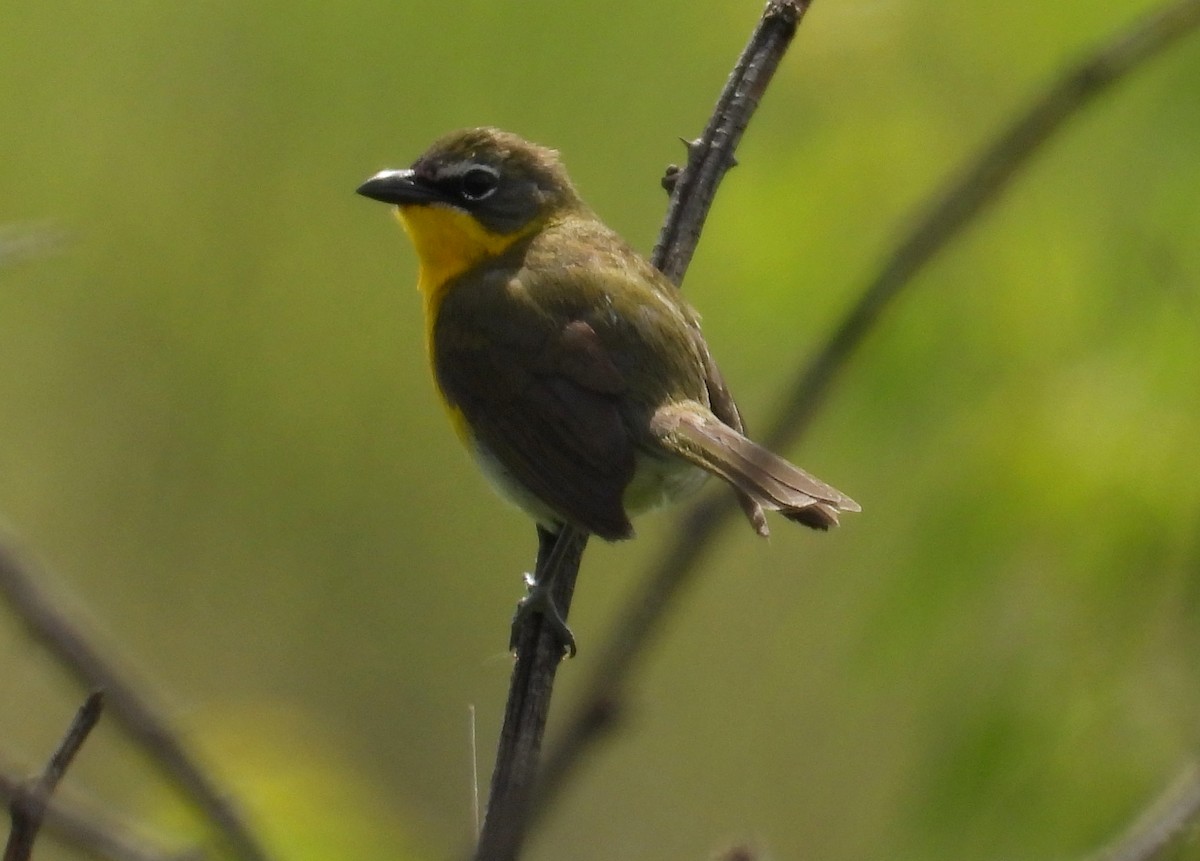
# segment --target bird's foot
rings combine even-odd
[[[552,596],[549,583],[544,584],[536,580],[532,574],[525,574],[528,592],[518,603],[512,622],[509,649],[515,652],[522,631],[527,624],[532,624],[536,617],[540,617],[544,625],[548,627],[565,657],[574,657],[576,653],[576,645],[574,636],[565,621]]]

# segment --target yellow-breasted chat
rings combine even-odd
[[[696,314],[675,286],[612,231],[582,201],[555,152],[494,128],[477,128],[450,133],[435,142],[409,169],[381,171],[360,186],[358,193],[394,206],[419,258],[418,286],[424,300],[428,359],[455,429],[497,488],[552,534],[568,524],[612,541],[633,536],[630,516],[673,500],[697,488],[710,473],[732,485],[757,533],[767,535],[764,508],[819,530],[837,524],[839,512],[860,510],[855,501],[745,437],[739,413],[708,350]]]

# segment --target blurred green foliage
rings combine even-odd
[[[535,548],[532,527],[490,495],[448,430],[428,384],[412,254],[392,221],[352,190],[377,168],[406,165],[436,135],[461,125],[498,124],[561,149],[585,197],[640,248],[649,249],[665,202],[657,178],[701,126],[760,8],[759,2],[441,3],[65,3],[0,9],[0,226],[48,225],[58,238],[40,255],[0,261],[0,512],[60,575],[74,607],[148,679],[222,771],[288,787],[255,809],[269,834],[291,833],[314,854],[339,855],[307,830],[330,783],[371,799],[343,833],[347,857],[397,857],[393,828],[444,856],[471,834],[467,704],[477,704],[485,780],[507,680],[506,621]],[[532,845],[530,858],[696,858],[745,838],[780,858],[1069,858],[1111,838],[1200,745],[1200,45],[1193,37],[1096,104],[1041,155],[1005,199],[919,279],[854,361],[797,460],[856,497],[865,509],[830,536],[776,526],[770,544],[732,527],[639,680],[625,733],[593,760]],[[766,424],[785,385],[934,187],[1056,72],[1151,4],[823,0],[814,6],[739,152],[686,285],[752,428]],[[0,614],[0,725],[5,759],[40,764],[80,696],[5,611]],[[563,711],[624,596],[676,521],[661,515],[640,522],[638,542],[590,550],[572,617],[582,653],[560,673]],[[86,747],[72,782],[131,816],[155,817],[146,797],[160,782],[109,725]],[[243,758],[210,741],[273,737],[288,757]],[[281,713],[320,730],[297,738]]]
[[[254,833],[272,857],[292,861],[322,861],[333,858],[383,858],[404,861],[436,857],[427,850],[420,854],[406,828],[411,824],[389,799],[389,793],[363,779],[361,771],[341,759],[338,742],[293,710],[253,705],[242,709],[222,709],[217,713],[204,715],[200,754],[221,767],[223,780],[257,826]],[[230,857],[226,845],[212,833],[211,828],[177,798],[156,788],[143,786],[133,802],[146,827],[175,846],[200,846],[214,858]]]

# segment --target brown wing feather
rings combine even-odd
[[[600,223],[590,218],[571,218],[550,225],[472,274],[470,282],[449,285],[437,311],[433,339],[435,373],[446,397],[461,410],[476,435],[508,476],[561,518],[609,539],[629,537],[632,531],[622,500],[635,471],[637,451],[646,447],[649,415],[662,403],[683,397],[708,402],[704,366],[694,339],[695,316],[680,299],[676,290]]]
[[[439,383],[448,400],[462,411],[478,441],[498,462],[509,476],[563,520],[612,541],[632,536],[632,528],[621,501],[635,468],[634,446],[618,408],[624,383],[590,326],[581,320],[547,327],[545,318],[537,329],[520,329],[520,344],[500,331],[465,328],[462,319],[453,327],[443,327],[436,338],[435,365]]]

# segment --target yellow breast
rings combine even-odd
[[[396,216],[413,243],[419,260],[418,289],[423,296],[427,358],[433,367],[433,332],[439,309],[449,287],[459,276],[489,259],[498,256],[531,231],[502,235],[489,231],[468,213],[447,206],[422,205],[397,207]],[[443,398],[442,400],[457,436],[473,451],[474,445],[469,426],[462,412]],[[460,282],[457,286],[468,289],[471,285]]]

